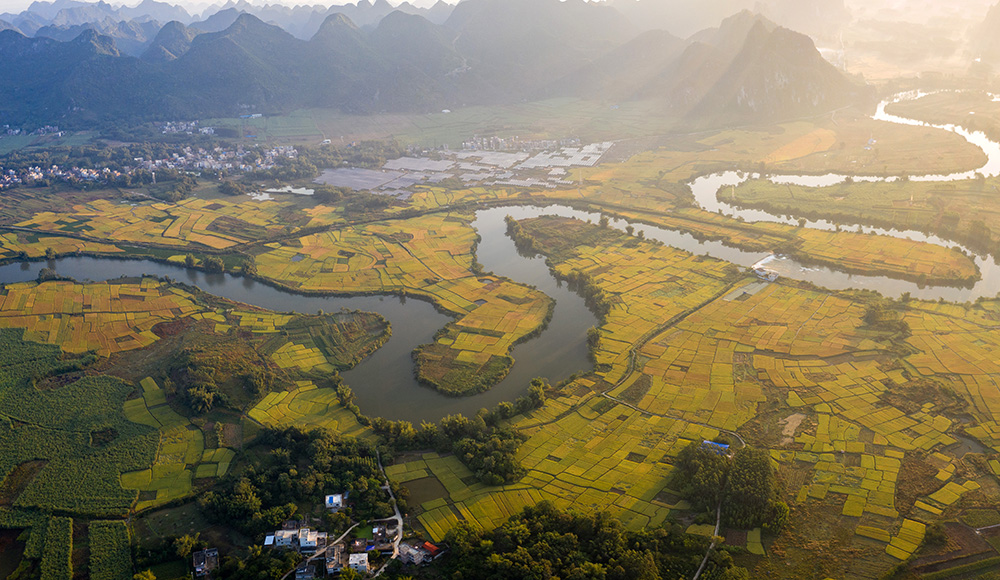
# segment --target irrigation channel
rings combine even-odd
[[[557,301],[554,315],[544,333],[514,348],[515,365],[507,377],[487,392],[463,398],[451,398],[416,383],[411,352],[418,346],[432,341],[434,333],[451,320],[425,301],[387,296],[336,297],[303,296],[231,274],[208,274],[177,265],[148,260],[120,260],[111,258],[69,257],[48,262],[16,263],[0,267],[0,284],[34,280],[42,267],[53,267],[59,274],[81,280],[104,280],[127,276],[155,275],[195,285],[217,296],[274,310],[308,313],[346,309],[378,312],[392,323],[392,338],[374,354],[342,376],[355,392],[358,404],[366,415],[414,421],[435,421],[449,414],[461,413],[467,416],[523,394],[532,378],[541,376],[555,382],[592,367],[587,357],[586,330],[598,323],[581,298],[553,277],[542,259],[520,256],[506,234],[505,215],[521,219],[549,214],[597,222],[601,215],[560,205],[541,207],[527,205],[479,210],[473,224],[482,238],[476,255],[486,271],[534,286]],[[810,267],[780,256],[768,264],[785,277],[808,281],[830,289],[865,288],[894,298],[908,292],[914,297],[963,302],[983,296],[994,296],[1000,288],[1000,269],[990,256],[976,258],[983,277],[973,288],[927,287],[889,277],[853,275],[822,267]],[[718,200],[718,192],[754,176],[724,172],[697,178],[691,185],[696,200],[704,209],[750,220],[798,224],[797,220],[757,210],[742,210]],[[646,237],[683,250],[749,267],[770,255],[762,252],[747,252],[712,241],[702,242],[688,234],[636,223]],[[978,173],[988,176],[1000,175],[1000,144],[989,141],[983,134],[969,132],[957,127],[925,125],[956,132],[986,151],[988,162]],[[851,225],[847,229],[918,240],[950,247],[958,244],[919,232],[888,230]],[[824,176],[771,176],[772,181],[813,186],[831,185],[845,180],[848,176],[832,174]],[[882,102],[875,118],[895,123],[925,124],[888,115]],[[974,172],[944,176],[911,177],[911,180],[968,180]],[[806,227],[831,230],[838,225],[824,221],[807,222]],[[623,230],[629,224],[623,220],[611,220],[610,225]],[[854,176],[855,181],[878,179]]]

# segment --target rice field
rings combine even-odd
[[[273,392],[267,395],[256,405],[248,411],[248,416],[262,425],[278,428],[296,426],[303,428],[324,428],[349,436],[367,438],[372,437],[372,432],[359,423],[355,415],[341,405],[335,389],[320,388],[310,381],[298,381],[293,390]]]
[[[592,235],[597,228],[559,218],[540,218],[520,223],[548,252],[553,269],[564,274],[583,272],[613,305],[600,330],[599,371],[562,389],[563,395],[518,421],[517,427],[530,436],[519,456],[528,473],[523,481],[562,505],[589,510],[608,507],[632,526],[657,524],[672,510],[684,510],[668,487],[671,458],[688,443],[743,429],[757,419],[761,403],[775,400],[786,413],[804,412],[810,421],[796,429],[788,442],[771,446],[772,459],[791,484],[786,491],[788,504],[803,509],[822,508],[831,526],[855,529],[857,547],[880,545],[881,556],[868,561],[877,569],[910,556],[923,539],[924,525],[937,519],[987,484],[940,451],[956,443],[956,423],[931,400],[915,409],[893,405],[892,394],[931,378],[968,388],[966,395],[981,422],[965,431],[989,442],[998,409],[984,383],[995,373],[991,356],[996,342],[983,337],[994,329],[1000,310],[991,300],[972,307],[912,301],[903,315],[914,331],[907,340],[915,352],[899,359],[885,356],[886,336],[861,325],[866,304],[852,296],[777,283],[742,294],[757,282],[735,281],[730,289],[712,260],[683,261],[683,253],[613,234]],[[935,490],[919,497],[905,517],[897,504],[903,460],[910,455],[927,456],[937,471]],[[764,554],[759,531],[748,536],[748,551]],[[406,478],[424,477],[425,470],[407,463]],[[679,273],[668,265],[672,253],[679,262]],[[615,401],[592,396],[606,391]]]
[[[215,315],[196,302],[193,294],[150,277],[138,283],[107,283],[87,284],[59,281],[5,285],[0,292],[0,328],[24,328],[26,340],[58,345],[67,353],[81,353],[93,351],[102,356],[145,347],[160,339],[152,330],[158,324],[188,317]]]
[[[540,292],[495,276],[474,274],[473,253],[477,238],[466,217],[429,215],[422,217],[347,228],[304,237],[291,244],[271,243],[256,259],[259,274],[301,291],[331,293],[394,293],[428,298],[442,309],[456,316],[456,320],[439,333],[435,342],[422,348],[417,355],[418,373],[423,381],[447,392],[463,392],[488,388],[505,373],[512,362],[508,353],[514,345],[537,330],[547,319],[552,301]],[[314,360],[315,353],[299,347],[277,354],[286,363]],[[491,378],[477,383],[475,377]]]
[[[138,490],[140,494],[134,511],[141,511],[159,506],[193,494],[195,479],[222,477],[226,474],[235,457],[235,452],[229,448],[206,449],[204,433],[187,419],[174,411],[166,402],[166,395],[158,383],[149,376],[140,381],[142,396],[125,402],[124,408],[126,417],[133,422],[148,425],[161,431],[155,462],[147,469],[121,474],[121,486],[126,489]]]
[[[265,238],[301,227],[308,219],[304,214],[284,210],[291,204],[247,203],[243,200],[209,200],[192,198],[175,203],[122,204],[100,199],[77,205],[64,212],[40,212],[16,225],[47,233],[74,232],[96,239],[118,242],[139,242],[181,248],[224,250],[240,244]]]

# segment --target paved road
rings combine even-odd
[[[403,534],[403,519],[398,507],[398,505],[391,489],[390,483],[381,462],[380,455],[377,450],[377,459],[379,468],[385,479],[385,483],[382,488],[388,493],[391,499],[395,514],[391,519],[395,519],[397,532],[393,545],[393,553],[389,560],[374,574],[374,578],[380,576],[391,561],[399,557],[399,547]]]

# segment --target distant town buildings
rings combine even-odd
[[[34,166],[21,171],[9,170],[0,166],[0,190],[23,184],[30,185],[41,180],[78,182],[110,183],[126,175],[135,176],[139,171],[154,172],[164,170],[199,172],[209,171],[229,173],[243,173],[273,169],[281,158],[294,159],[299,153],[293,146],[279,146],[268,149],[245,149],[241,146],[227,148],[221,147],[210,149],[185,147],[167,157],[154,159],[141,157],[133,158],[133,165],[121,170],[112,170],[106,167],[98,169],[75,167],[66,168],[55,165],[47,167]]]

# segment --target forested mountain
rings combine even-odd
[[[356,113],[433,111],[466,105],[507,103],[559,95],[617,101],[638,99],[656,101],[669,112],[721,122],[744,122],[820,112],[859,100],[865,93],[823,60],[808,37],[782,28],[752,12],[743,12],[684,41],[664,31],[641,32],[611,6],[574,0],[467,0],[456,7],[443,25],[397,9],[381,18],[376,27],[367,30],[342,13],[329,14],[306,41],[233,5],[189,26],[174,20],[154,34],[155,22],[105,20],[105,30],[81,25],[82,33],[67,42],[25,36],[12,29],[0,33],[0,62],[9,63],[0,82],[0,117],[4,124],[83,123],[231,116],[250,112],[279,113],[305,107],[328,107]],[[63,39],[73,31],[49,26],[43,35]],[[379,0],[365,9],[380,10],[389,5]]]
[[[78,37],[84,30],[92,30],[103,36],[113,38],[118,48],[122,53],[134,56],[141,54],[157,34],[161,27],[160,22],[153,20],[148,20],[141,22],[133,20],[115,20],[106,16],[103,20],[68,26],[62,26],[53,24],[45,26],[35,32],[34,37],[46,37],[66,42],[70,41]]]

